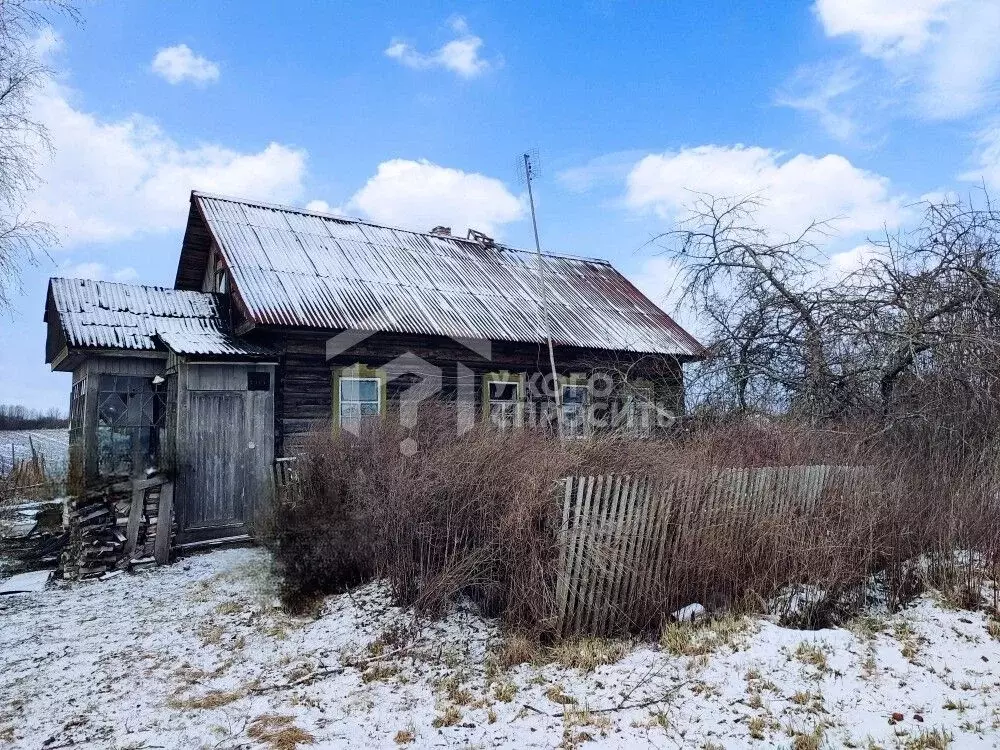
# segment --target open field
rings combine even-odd
[[[660,645],[591,641],[548,652],[526,652],[536,663],[514,665],[518,641],[504,641],[495,624],[465,608],[436,623],[415,624],[409,614],[390,605],[386,590],[377,583],[326,600],[313,618],[291,618],[276,607],[268,553],[242,548],[192,557],[167,567],[93,583],[56,586],[42,593],[0,599],[0,740],[13,747],[69,746],[121,748],[370,747],[544,747],[839,748],[986,748],[1000,743],[1000,626],[983,613],[951,609],[929,594],[899,615],[874,614],[849,629],[802,631],[781,628],[766,620],[727,619],[695,629],[669,629]]]
[[[69,430],[64,428],[53,429],[0,431],[0,473],[10,469],[12,456],[17,460],[30,459],[32,444],[36,452],[44,456],[47,469],[56,474],[64,472],[68,462]]]

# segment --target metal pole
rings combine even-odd
[[[552,377],[556,409],[557,426],[559,435],[563,437],[563,423],[561,389],[557,374],[552,341],[550,321],[543,288],[542,267],[542,259],[532,187],[532,168],[529,154],[525,152],[523,156],[525,167],[525,173],[528,190],[536,252],[539,288],[538,296],[539,314],[539,322],[544,331],[547,344]]]

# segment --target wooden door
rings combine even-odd
[[[179,518],[182,534],[189,535],[200,530],[233,528],[234,534],[249,521],[246,479],[248,475],[246,446],[251,439],[246,433],[245,394],[237,391],[190,391],[188,416],[187,475],[184,490],[183,512]]]
[[[251,532],[255,515],[271,497],[274,436],[273,366],[232,362],[228,364],[183,364],[177,373],[176,444],[176,480],[175,503],[179,545],[246,535]]]

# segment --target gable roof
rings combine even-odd
[[[543,253],[540,286],[537,254],[489,242],[410,231],[304,210],[194,192],[176,278],[178,289],[200,289],[213,240],[232,278],[235,298],[247,320],[258,325],[392,332],[542,344],[546,339],[539,318],[538,297],[543,297],[548,308],[553,342],[558,345],[696,357],[704,355],[702,346],[607,262]]]
[[[216,294],[84,279],[51,278],[49,282],[46,322],[51,310],[57,315],[60,329],[68,349],[121,349],[139,351],[153,351],[168,348],[182,354],[266,356],[268,350],[236,339],[226,330],[221,301]]]

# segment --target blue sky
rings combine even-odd
[[[55,226],[62,242],[25,274],[14,314],[0,321],[0,402],[66,407],[69,375],[49,373],[44,363],[44,283],[50,275],[76,275],[171,285],[191,188],[326,209],[424,230],[443,223],[462,233],[469,225],[525,247],[532,241],[524,194],[515,171],[516,156],[527,146],[540,149],[543,173],[536,189],[544,248],[610,259],[658,300],[670,286],[675,266],[644,243],[672,225],[695,189],[722,195],[758,194],[768,202],[758,218],[777,232],[792,232],[814,219],[840,218],[826,251],[834,267],[849,267],[864,250],[866,236],[913,221],[913,203],[928,194],[1000,186],[1000,122],[996,109],[1000,70],[1000,4],[986,0],[828,0],[758,3],[638,3],[593,0],[576,3],[299,3],[181,3],[105,2],[84,5],[82,25],[57,21],[37,42],[55,75],[38,99],[36,113],[48,125],[56,151],[40,170],[45,183],[28,199],[31,212]]]

